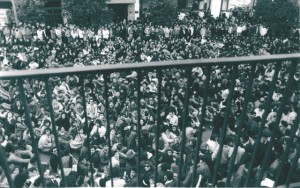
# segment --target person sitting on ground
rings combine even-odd
[[[47,153],[52,151],[52,150],[55,146],[54,138],[52,134],[51,135],[51,130],[50,128],[46,128],[44,131],[43,135],[40,138],[38,143],[38,147],[41,151],[46,152],[47,152]]]
[[[77,130],[77,134],[75,136],[70,142],[70,144],[69,144],[72,149],[76,150],[80,150],[82,147],[86,138],[87,138],[86,134],[84,134],[83,128],[81,125]]]

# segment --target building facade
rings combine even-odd
[[[171,0],[180,8],[184,7],[190,9],[196,4],[196,8],[200,10],[205,10],[209,9],[214,17],[218,17],[220,14],[220,12],[228,11],[232,8],[239,6],[240,7],[252,7],[256,0]],[[107,3],[108,8],[113,10],[116,14],[116,20],[135,20],[140,17],[142,12],[150,7],[154,0],[108,0]],[[47,0],[46,3],[47,10],[46,21],[49,24],[55,24],[63,22],[61,15],[62,5],[62,0]],[[6,11],[12,8],[12,0],[0,0],[0,24],[3,25],[8,22]]]
[[[107,2],[108,8],[112,9],[118,16],[120,18],[118,19],[136,20],[140,15],[140,0],[110,0]]]

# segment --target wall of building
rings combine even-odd
[[[128,14],[128,18],[126,19],[131,20],[136,20],[139,16],[140,12],[139,11],[140,4],[140,0],[111,0],[106,3],[108,4],[128,4],[128,10],[127,8]]]
[[[199,8],[200,10],[204,10],[205,6],[205,4],[207,4],[206,7],[210,6],[209,5],[209,0],[202,0],[204,1],[200,1],[199,4]]]
[[[10,9],[0,9],[0,28],[1,28],[7,24],[8,22],[8,18],[7,11]]]
[[[207,1],[208,6],[210,1],[210,8],[211,12],[214,17],[218,17],[220,13],[220,11],[227,11],[236,6],[241,7],[247,7],[252,8],[254,0],[223,0],[223,2],[222,4],[222,0],[205,0],[202,4],[200,2],[200,9],[204,9],[203,8],[205,1]],[[222,5],[222,9],[221,7]]]
[[[132,4],[128,4],[128,20],[135,20],[136,19],[135,16],[135,4],[131,3]]]
[[[134,7],[135,13],[134,11],[135,15],[134,13],[135,16],[135,20],[136,19],[140,17],[140,0],[136,0],[136,4],[135,2]]]
[[[149,8],[151,4],[154,0],[140,0],[140,4],[142,4],[142,7],[145,8]],[[177,5],[177,0],[171,0],[171,2]]]
[[[212,16],[216,18],[217,17],[218,17],[220,13],[221,1],[222,0],[211,0],[210,7],[211,12]]]

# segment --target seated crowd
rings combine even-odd
[[[1,151],[5,152],[15,187],[41,187],[41,179],[38,173],[37,161],[38,155],[32,146],[34,138],[40,153],[49,156],[49,163],[42,163],[47,186],[87,187],[92,185],[92,176],[96,187],[111,187],[111,177],[115,187],[134,187],[138,186],[137,167],[141,167],[141,186],[153,188],[155,180],[155,161],[158,160],[158,186],[176,187],[178,182],[184,187],[196,186],[192,180],[194,163],[197,163],[196,177],[201,176],[200,186],[209,186],[212,181],[223,121],[228,99],[232,66],[212,66],[210,88],[205,88],[208,67],[196,67],[192,69],[191,87],[186,91],[188,73],[183,69],[170,69],[162,70],[161,105],[158,109],[158,79],[156,70],[142,71],[142,82],[137,84],[137,71],[114,72],[108,76],[108,92],[105,93],[104,75],[100,74],[88,75],[84,78],[84,85],[86,104],[80,95],[81,87],[78,76],[70,75],[63,77],[53,76],[48,80],[52,94],[55,122],[51,121],[44,80],[37,78],[24,79],[24,87],[29,109],[29,114],[35,137],[31,138],[30,131],[25,123],[25,112],[16,80],[1,80],[0,107],[0,133]],[[247,14],[215,19],[207,15],[186,12],[186,17],[166,25],[154,25],[142,20],[126,23],[113,23],[96,29],[80,27],[72,25],[52,27],[41,24],[36,25],[23,23],[12,28],[6,27],[1,30],[0,39],[2,55],[1,60],[1,70],[64,67],[139,62],[225,57],[298,52],[299,46],[296,31],[284,36],[272,36],[264,27],[259,25]],[[260,126],[264,126],[263,134],[255,160],[251,182],[257,182],[256,172],[260,169],[277,115],[281,117],[274,144],[264,177],[274,179],[283,153],[291,135],[296,134],[288,158],[284,163],[284,172],[291,168],[291,163],[299,151],[300,126],[296,133],[290,132],[300,108],[300,80],[299,65],[293,80],[287,103],[282,114],[277,114],[281,99],[286,91],[285,87],[291,62],[283,62],[272,98],[271,110],[264,125],[261,121],[266,105],[266,99],[274,73],[275,66],[271,64],[260,64],[256,66],[255,77],[246,117],[243,122],[240,121],[246,86],[250,76],[250,65],[240,65],[232,102],[217,179],[220,186],[226,181],[229,163],[233,150],[238,125],[242,125],[242,131],[230,186],[238,187],[243,186]],[[66,182],[62,182],[58,163],[57,148],[53,133],[55,128],[58,134],[58,142],[61,153]],[[204,124],[200,124],[201,110],[205,89],[209,91]],[[185,136],[183,169],[179,178],[179,166],[183,136]],[[212,132],[210,137],[201,141],[197,140],[198,130],[203,129],[205,134]],[[9,185],[3,169],[1,168],[1,188]],[[201,142],[200,157],[196,162],[194,155],[197,142]],[[292,181],[299,181],[300,161],[298,161]],[[183,109],[186,92],[190,94],[188,109]],[[284,183],[287,173],[282,173],[280,183]],[[188,110],[187,121],[183,122],[185,110]],[[137,136],[137,126],[140,126],[141,134]],[[138,116],[138,102],[140,106],[140,122]],[[140,164],[136,163],[140,151]],[[83,113],[86,105],[87,119]],[[92,148],[89,156],[88,142]],[[138,101],[139,90],[142,100]],[[109,99],[105,104],[105,94]],[[160,134],[156,138],[156,129]]]

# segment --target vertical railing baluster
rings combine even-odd
[[[244,119],[246,118],[247,108],[250,98],[252,86],[253,84],[256,65],[251,65],[251,70],[248,83],[246,89],[245,94],[245,98],[242,110],[241,118],[239,123],[238,128],[234,142],[234,149],[230,159],[229,166],[229,168],[226,181],[226,187],[229,186],[231,179],[231,178],[233,171],[235,161],[240,140],[242,128],[243,127]]]
[[[277,62],[275,67],[275,71],[274,75],[270,84],[270,87],[266,101],[266,104],[264,108],[264,113],[263,113],[261,121],[258,135],[255,141],[254,148],[253,153],[252,151],[250,162],[248,168],[248,172],[244,183],[244,187],[248,187],[248,184],[250,180],[253,169],[254,164],[256,155],[258,151],[259,143],[260,140],[262,136],[263,130],[264,129],[267,117],[271,110],[270,106],[272,101],[272,96],[275,89],[275,85],[278,79],[278,75],[281,67],[281,63],[279,62]]]
[[[157,70],[158,82],[158,91],[157,95],[158,99],[156,119],[157,120],[156,125],[156,133],[155,146],[156,144],[155,151],[155,188],[158,180],[158,154],[159,136],[159,129],[161,120],[160,115],[161,97],[161,92],[162,74],[162,70],[160,69]]]
[[[236,64],[232,69],[231,73],[232,73],[231,79],[231,83],[230,85],[228,99],[226,106],[226,111],[224,117],[221,134],[219,140],[219,149],[218,151],[216,160],[214,165],[214,169],[212,181],[213,186],[215,186],[217,182],[217,178],[218,170],[220,162],[223,149],[224,141],[225,136],[226,138],[226,132],[228,125],[227,126],[228,122],[229,116],[231,112],[231,109],[234,89],[238,72],[238,67]]]
[[[18,79],[18,84],[20,92],[22,102],[24,106],[25,118],[26,124],[29,130],[30,135],[34,152],[34,154],[38,157],[36,158],[37,160],[38,170],[41,178],[41,182],[43,187],[46,187],[44,175],[44,171],[43,173],[41,162],[39,153],[36,140],[35,141],[35,136],[33,128],[31,122],[30,118],[28,105],[27,102],[24,88],[23,84],[23,80],[21,79],[22,78]]]
[[[191,71],[192,67],[191,69],[190,67],[186,69],[187,81],[185,90],[184,107],[184,113],[182,119],[183,117],[182,126],[181,124],[182,132],[182,138],[180,152],[179,170],[177,187],[180,187],[181,185],[180,179],[181,179],[183,167],[183,161],[184,163],[183,155],[185,150],[186,132],[187,116],[188,114],[189,94],[191,82]]]
[[[137,131],[138,146],[137,161],[137,172],[138,186],[142,186],[140,185],[141,171],[140,167],[141,155],[141,144],[140,132],[141,134],[140,127],[141,114],[140,111],[141,92],[140,90],[141,74],[141,70],[137,71],[137,88],[138,92],[137,103],[138,116]]]
[[[14,188],[15,186],[11,176],[11,172],[9,168],[7,160],[5,151],[4,150],[3,146],[0,145],[0,167],[2,167],[2,168],[5,173],[6,178],[10,188]]]
[[[299,126],[300,122],[300,110],[299,108],[297,115],[298,113],[296,120],[295,120],[291,130],[291,134],[289,139],[288,140],[287,145],[283,154],[282,158],[280,159],[279,166],[276,173],[274,187],[278,187],[277,186],[279,182],[279,179],[281,176],[283,168],[283,166],[286,161],[288,157],[289,152],[290,154],[290,149],[294,141],[296,134],[296,132]]]
[[[202,133],[203,135],[202,126],[204,125],[206,110],[209,87],[210,80],[211,76],[211,71],[212,67],[210,66],[208,66],[207,73],[206,72],[205,88],[204,92],[203,101],[201,108],[200,126],[198,128],[198,132],[197,139],[196,148],[194,156],[194,161],[195,163],[193,167],[193,174],[191,184],[193,186],[195,186],[196,175],[197,165],[198,165],[197,163],[199,158],[199,154],[200,146],[202,142]]]
[[[109,107],[108,96],[109,98],[108,94],[109,96],[108,89],[108,78],[109,74],[110,73],[107,72],[103,73],[103,74],[105,86],[104,84],[104,90],[105,104],[105,108],[107,123],[108,138],[106,139],[108,139],[109,155],[109,162],[110,174],[112,171],[112,161],[111,156],[112,158],[111,153],[112,155],[111,147],[110,132],[111,131],[110,128],[109,116],[108,111]],[[113,177],[111,175],[111,186],[114,187]]]
[[[53,134],[55,139],[55,143],[57,148],[57,151],[59,160],[59,164],[61,172],[61,177],[63,182],[65,186],[67,185],[65,179],[64,171],[62,163],[62,156],[59,143],[58,141],[58,137],[56,124],[54,115],[52,102],[52,98],[49,86],[49,78],[46,78],[45,81],[45,85],[47,97],[48,104],[49,106],[50,116],[52,123]]]
[[[88,122],[87,111],[86,106],[86,101],[84,85],[84,75],[82,74],[80,74],[79,83],[80,81],[80,95],[81,95],[83,100],[83,104],[85,124],[85,130],[87,130],[87,139],[88,155],[88,156],[91,161],[91,155],[92,157],[91,150],[90,141],[91,137],[90,136],[90,132]],[[93,169],[93,164],[94,163],[90,162],[91,174],[92,186],[96,185],[94,184]]]
[[[258,176],[258,178],[256,182],[256,186],[260,186],[260,183],[263,177],[271,152],[275,139],[281,119],[283,111],[284,108],[288,100],[288,96],[289,98],[291,96],[291,92],[290,90],[294,78],[293,77],[296,71],[297,66],[296,62],[292,62],[292,64],[289,69],[289,76],[286,84],[285,87],[286,92],[284,92],[282,98],[279,108],[277,112],[277,115],[275,123],[272,129],[271,141],[270,142],[267,147],[267,150],[264,157]]]

